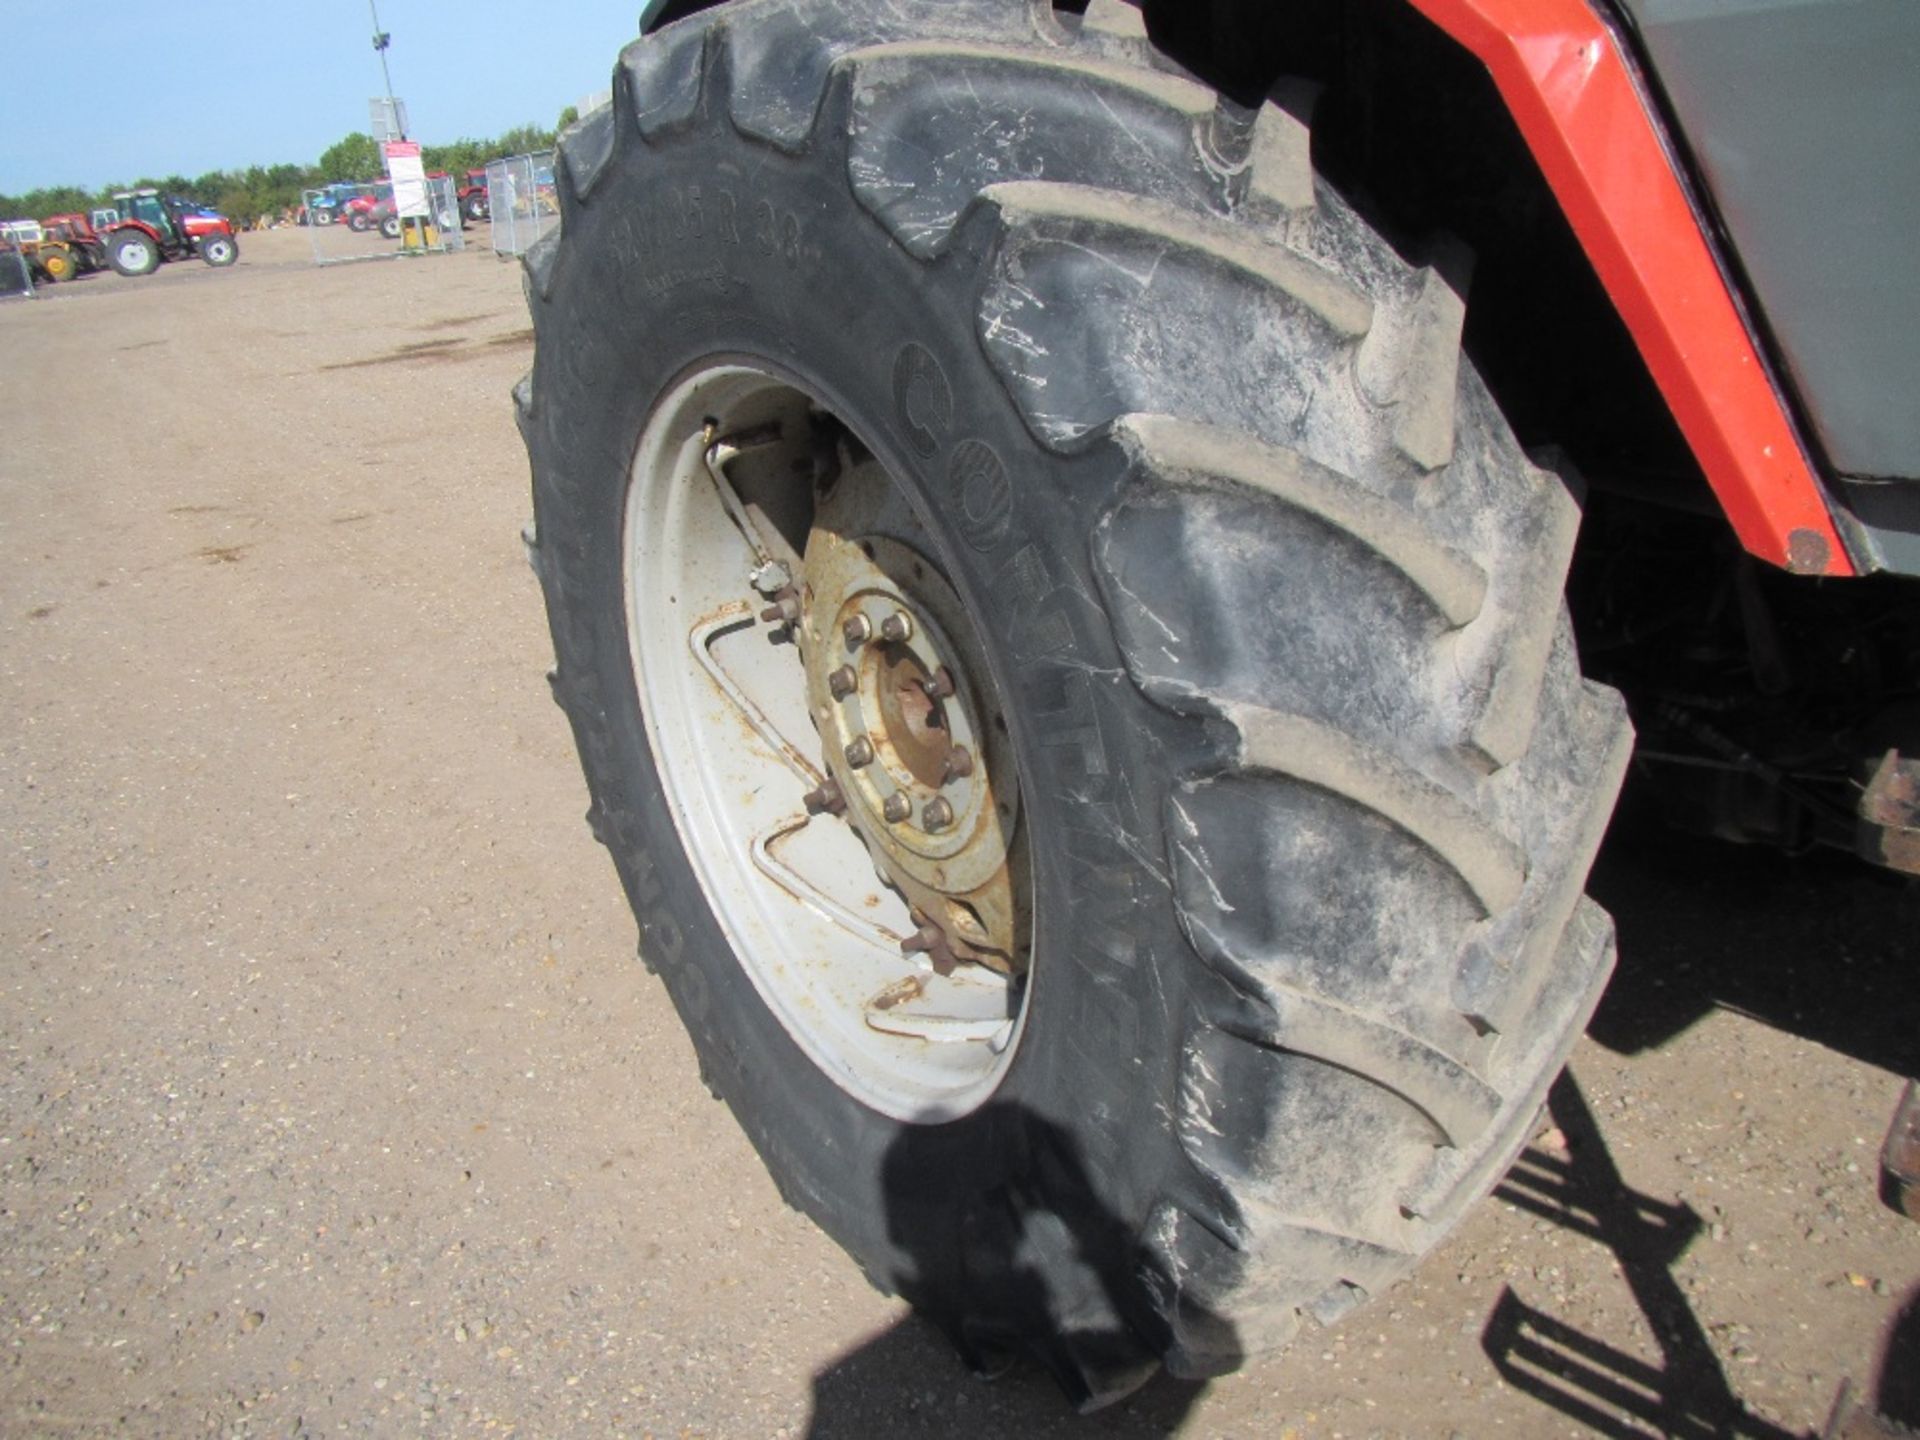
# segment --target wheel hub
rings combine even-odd
[[[956,636],[967,633],[961,601],[925,558],[897,539],[840,528],[857,517],[870,481],[853,474],[840,481],[809,534],[801,589],[803,650],[811,711],[820,732],[834,791],[818,798],[858,828],[888,879],[908,898],[918,930],[908,943],[945,975],[960,961],[976,961],[1008,975],[1023,971],[1027,960],[1017,935],[1010,838],[1016,831],[1018,793],[1001,717],[985,709],[974,677],[980,662]]]
[[[802,1053],[848,1093],[898,1119],[930,1124],[966,1113],[993,1093],[1021,1044],[1032,980],[1031,882],[1012,744],[982,644],[909,495],[852,431],[796,383],[752,363],[729,359],[690,372],[658,401],[639,437],[628,491],[623,546],[635,694],[671,817],[696,880],[739,965]]]

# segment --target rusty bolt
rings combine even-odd
[[[932,676],[921,682],[922,689],[930,699],[938,700],[952,696],[955,692],[955,683],[950,669],[944,665],[940,665]]]
[[[856,676],[852,667],[843,665],[831,672],[827,678],[828,687],[831,694],[836,700],[845,699],[856,687]]]
[[[956,967],[957,957],[943,932],[924,918],[916,915],[918,927],[914,933],[901,941],[901,950],[907,955],[926,951],[936,973],[944,976],[952,973]]]
[[[947,754],[943,762],[941,784],[949,785],[962,778],[970,776],[974,770],[974,760],[970,752],[963,746],[954,746]]]
[[[775,603],[762,611],[759,618],[765,622],[786,625],[796,624],[801,619],[802,607],[798,592],[789,585],[776,592],[773,598]]]
[[[864,767],[873,761],[875,752],[870,739],[864,735],[858,737],[844,748],[845,757],[849,765],[856,769]]]
[[[880,633],[885,640],[895,643],[902,643],[912,638],[914,628],[911,616],[904,611],[897,610],[883,621],[880,628]]]
[[[931,833],[943,830],[953,823],[954,813],[951,804],[944,798],[936,797],[924,806],[922,812],[922,828]]]
[[[906,795],[896,791],[885,798],[882,809],[884,818],[891,823],[902,823],[910,817],[912,810],[911,802]]]
[[[838,784],[833,778],[829,777],[817,788],[807,793],[802,800],[808,815],[826,813],[837,816],[845,812],[846,802]]]
[[[843,622],[842,633],[846,644],[851,647],[856,647],[864,644],[872,637],[873,627],[869,618],[864,613],[856,613]]]

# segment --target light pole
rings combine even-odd
[[[369,0],[369,8],[374,30],[372,41],[373,47],[379,55],[385,84],[385,92],[389,107],[389,121],[400,140],[407,139],[393,93],[386,53],[390,45],[390,35],[380,29],[375,0]]]

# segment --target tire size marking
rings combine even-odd
[[[764,198],[744,207],[730,188],[691,185],[667,191],[664,210],[668,223],[654,229],[655,236],[680,244],[706,242],[739,249],[748,244],[764,258],[778,259],[790,269],[797,268],[804,254],[804,231],[797,214]]]
[[[764,257],[778,257],[790,270],[798,267],[802,253],[802,230],[797,216],[791,211],[781,210],[764,198],[754,206],[752,232],[755,246]]]
[[[695,283],[710,283],[725,291],[743,283],[734,273],[753,257],[775,261],[791,272],[807,257],[805,231],[797,213],[766,200],[743,202],[730,187],[693,184],[664,189],[651,205],[628,211],[621,219],[618,232],[639,260],[646,290],[659,295]]]

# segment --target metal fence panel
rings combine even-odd
[[[25,258],[17,248],[7,245],[0,247],[0,296],[33,296],[34,288],[31,273]]]
[[[553,172],[554,153],[549,150],[490,162],[486,168],[492,249],[501,256],[523,255],[542,236],[560,225],[560,214]]]

